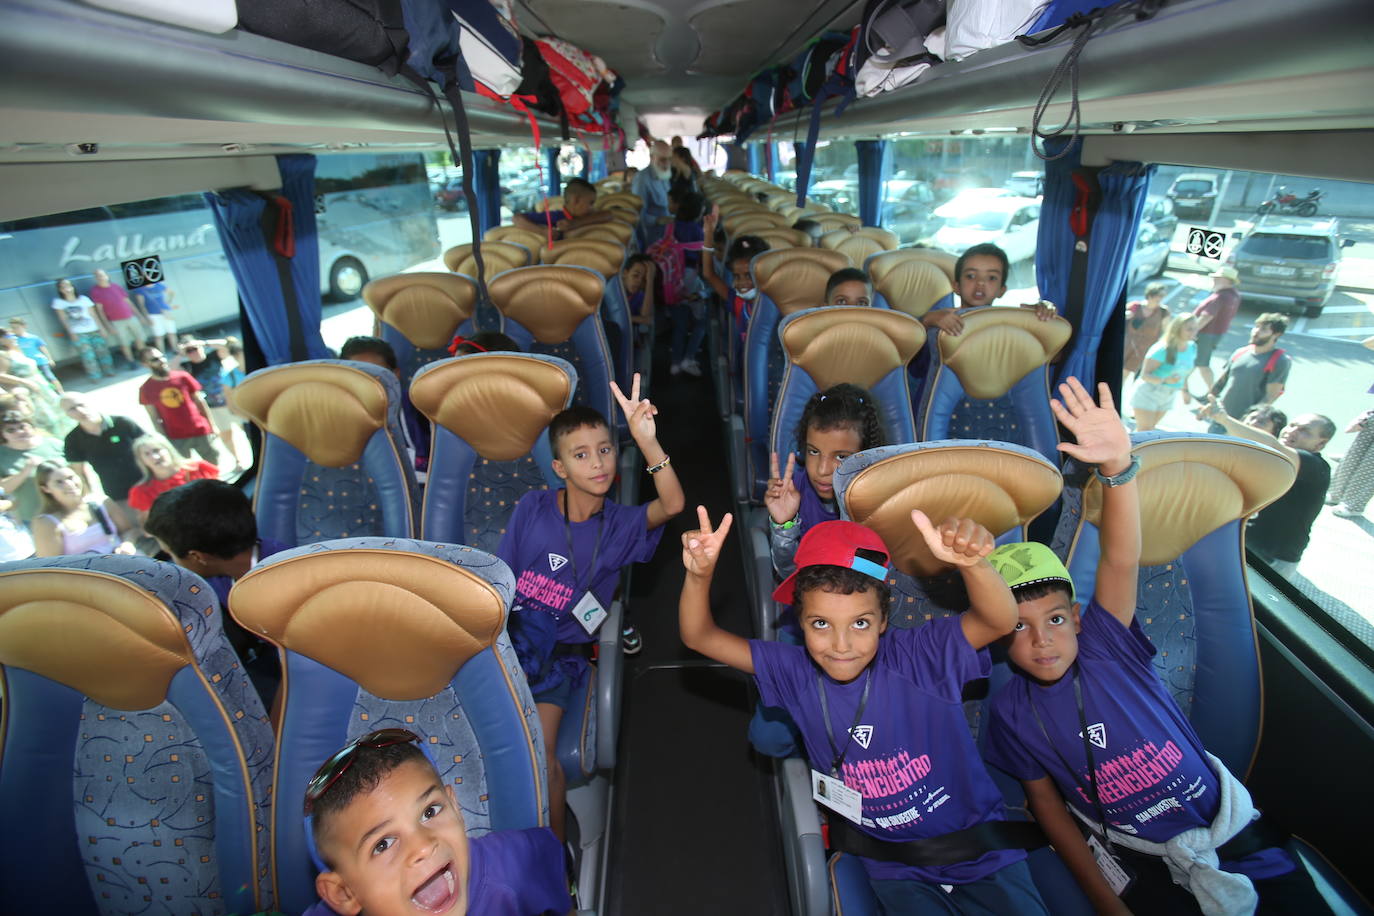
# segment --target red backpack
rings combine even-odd
[[[686,273],[684,252],[688,250],[700,251],[704,246],[704,242],[677,242],[674,233],[675,221],[669,221],[661,239],[649,246],[646,252],[654,261],[663,284],[663,300],[666,305],[675,305],[682,300],[683,289]]]

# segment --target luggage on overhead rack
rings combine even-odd
[[[1001,45],[1029,31],[1051,4],[1050,0],[950,0],[946,25],[944,59],[959,60],[977,51]]]
[[[860,41],[856,44],[853,65],[855,91],[858,96],[871,96],[909,84],[942,58],[936,52],[943,51],[942,37],[937,37],[945,22],[945,0],[869,0],[862,19]]]
[[[522,44],[511,0],[445,0],[459,26],[461,52],[472,77],[498,95],[505,97],[517,92],[522,83]]]

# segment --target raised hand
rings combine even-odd
[[[646,398],[640,400],[640,374],[634,373],[631,393],[628,399],[615,382],[611,381],[611,389],[625,416],[632,438],[640,445],[656,439],[656,422],[657,408]]]
[[[1100,465],[1105,474],[1121,473],[1129,464],[1131,446],[1129,436],[1116,411],[1112,396],[1106,383],[1099,383],[1099,404],[1094,404],[1089,393],[1077,378],[1071,377],[1059,387],[1060,399],[1051,399],[1051,407],[1058,421],[1072,433],[1076,442],[1062,443],[1057,448],[1084,463]]]
[[[1057,316],[1057,307],[1051,302],[1042,299],[1034,303],[1027,303],[1022,305],[1023,308],[1034,310],[1037,318],[1042,321],[1047,321]]]
[[[714,233],[719,221],[720,216],[719,205],[715,203],[703,219],[703,235],[709,244],[714,237]]]
[[[800,506],[801,497],[793,482],[796,458],[795,453],[789,454],[784,474],[779,472],[779,455],[772,452],[770,460],[770,478],[765,495],[765,505],[774,523],[781,525],[797,516]]]
[[[965,325],[955,309],[942,309],[929,312],[922,318],[922,322],[928,327],[933,327],[947,334],[956,335],[961,333]]]
[[[682,536],[684,566],[690,576],[708,577],[712,574],[719,556],[720,550],[732,524],[732,514],[726,513],[722,518],[719,526],[713,530],[706,507],[699,505],[697,509],[699,528],[685,532]]]
[[[923,536],[929,549],[937,560],[959,567],[970,567],[976,565],[995,548],[995,541],[991,533],[984,527],[971,519],[949,518],[937,528],[922,510],[914,509],[911,513],[912,520]]]

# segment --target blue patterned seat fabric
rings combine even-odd
[[[203,579],[179,567],[140,557],[88,556],[34,560],[0,566],[1,573],[29,570],[78,570],[118,577],[154,595],[179,622],[197,664],[173,675],[165,702],[144,710],[113,709],[35,673],[7,669],[9,734],[5,735],[3,793],[7,824],[0,865],[6,912],[98,912],[104,914],[218,914],[271,909],[269,822],[274,739],[263,705],[224,635],[217,600]],[[94,908],[79,906],[72,887],[82,876],[69,870],[63,856],[35,862],[31,854],[48,844],[32,840],[34,831],[69,845],[79,860]],[[61,782],[67,782],[66,819],[59,815]],[[64,768],[58,749],[64,746],[75,750]]]
[[[521,496],[532,490],[547,489],[549,484],[545,473],[532,454],[513,461],[492,461],[477,457],[468,485],[464,522],[468,533],[467,545],[492,553],[495,552],[516,504]]]

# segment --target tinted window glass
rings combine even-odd
[[[1327,239],[1310,236],[1257,234],[1243,240],[1239,248],[1239,253],[1246,256],[1313,260],[1328,260],[1331,256],[1330,244]]]

